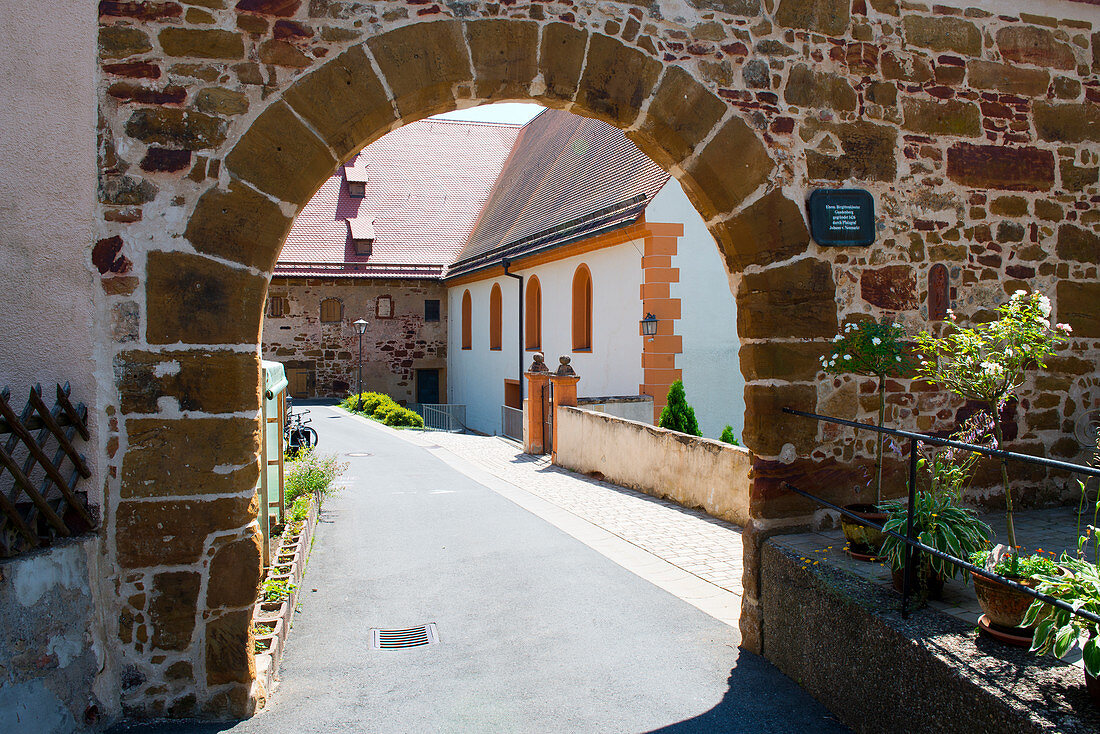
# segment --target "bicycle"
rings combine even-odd
[[[305,418],[309,413],[308,409],[297,413],[292,413],[288,403],[288,416],[284,432],[284,440],[286,447],[286,454],[292,458],[296,457],[301,451],[315,448],[318,443],[319,438],[316,430],[309,426],[311,419]]]

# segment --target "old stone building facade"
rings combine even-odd
[[[813,522],[815,507],[781,488],[785,478],[844,503],[871,450],[851,436],[779,412],[788,405],[871,419],[871,397],[858,380],[824,378],[816,358],[842,323],[891,313],[912,328],[926,324],[930,279],[944,268],[959,318],[980,317],[1018,287],[1043,291],[1075,333],[1068,348],[1025,386],[1028,403],[1016,411],[1014,449],[1076,458],[1067,437],[1076,416],[1100,402],[1100,262],[1095,205],[1100,192],[1100,9],[1085,1],[754,0],[487,2],[292,0],[161,2],[100,2],[98,19],[75,0],[20,21],[13,42],[21,57],[41,59],[40,37],[76,63],[8,79],[22,94],[4,97],[5,122],[28,143],[4,169],[4,180],[36,187],[46,166],[25,164],[28,153],[47,159],[53,144],[98,128],[98,165],[66,171],[98,196],[71,214],[82,222],[56,239],[40,235],[57,212],[13,207],[0,214],[23,273],[28,262],[83,259],[64,300],[32,279],[17,279],[0,297],[1,310],[57,326],[4,334],[1,352],[35,349],[51,364],[58,340],[77,345],[76,369],[97,388],[90,400],[95,440],[93,495],[102,522],[90,571],[98,621],[87,635],[104,654],[92,689],[107,716],[241,716],[253,712],[258,698],[250,646],[250,610],[260,571],[255,515],[259,346],[263,307],[276,259],[295,214],[342,160],[399,125],[459,106],[507,99],[534,100],[614,123],[681,183],[722,249],[738,304],[741,370],[747,382],[744,443],[754,452],[741,641],[745,648],[764,653],[757,554],[762,536]],[[877,242],[867,249],[823,248],[809,239],[803,205],[811,189],[844,185],[867,189],[879,207]],[[947,429],[961,406],[944,394],[900,381],[891,387],[889,421],[901,427]],[[1067,494],[1063,484],[1030,477],[1017,487],[1028,500],[1055,500]],[[57,100],[43,124],[24,121],[27,101]],[[32,362],[2,377],[26,385]],[[77,26],[63,40],[41,30],[60,24]],[[84,84],[59,94],[74,73]]]
[[[264,358],[281,362],[286,369],[292,397],[344,397],[357,389],[359,337],[352,322],[360,318],[369,322],[363,338],[363,390],[381,391],[404,403],[440,403],[440,389],[446,386],[447,346],[447,305],[446,290],[440,281],[429,279],[365,279],[275,276],[269,289],[263,341]],[[337,309],[337,320],[322,318],[322,303],[327,301]],[[274,311],[271,303],[282,300]]]

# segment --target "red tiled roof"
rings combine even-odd
[[[474,230],[458,258],[448,271],[448,276],[472,270],[506,256],[514,258],[533,251],[545,249],[635,221],[670,176],[636,148],[621,130],[598,120],[581,117],[565,111],[547,109],[524,127]]]
[[[638,150],[621,131],[606,123],[548,108],[525,126],[501,124],[424,120],[406,125],[372,143],[330,177],[296,217],[276,267],[276,275],[343,277],[392,277],[439,278],[450,265],[448,276],[476,270],[505,256],[513,257],[548,248],[634,222],[670,176]],[[374,232],[373,250],[369,256],[357,255],[349,233]],[[364,198],[349,198],[345,179],[366,184]]]
[[[349,162],[352,180],[366,180],[364,198],[349,198],[343,165],[326,181],[296,217],[278,261],[276,275],[368,276],[406,274],[410,277],[438,277],[444,266],[453,261],[461,250],[520,131],[520,125],[425,120],[398,128],[370,145]],[[372,223],[375,235],[371,256],[356,255],[348,230]],[[340,267],[344,263],[368,263],[367,267]]]

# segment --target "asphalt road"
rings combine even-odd
[[[761,658],[736,649],[736,631],[620,567],[592,549],[463,474],[416,445],[326,407],[311,406],[322,453],[336,453],[349,464],[345,489],[326,503],[303,583],[300,607],[283,658],[280,683],[263,713],[235,725],[182,724],[121,728],[117,731],[282,733],[295,732],[845,732],[815,700]],[[431,622],[437,625],[439,644],[400,650],[370,650],[370,628],[407,628]]]

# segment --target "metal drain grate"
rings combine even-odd
[[[437,630],[434,622],[414,628],[388,630],[375,628],[370,630],[371,634],[370,649],[400,649],[434,644],[439,642]]]

